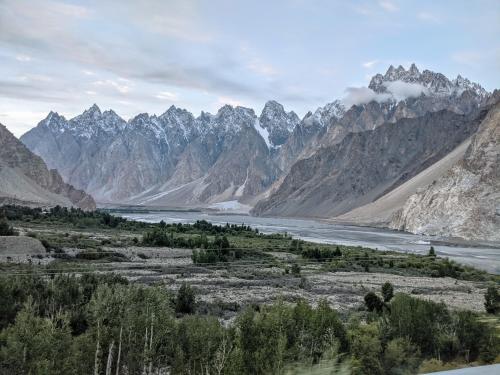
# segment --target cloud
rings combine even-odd
[[[167,91],[161,91],[163,92],[159,92],[155,97],[162,100],[175,101],[179,100],[177,94]]]
[[[342,100],[347,109],[354,105],[366,104],[373,101],[381,103],[390,100],[394,100],[398,102],[410,98],[420,96],[422,93],[427,94],[428,92],[427,88],[422,85],[415,83],[409,83],[401,81],[395,81],[389,82],[385,85],[387,91],[383,93],[378,93],[367,87],[350,87],[345,90],[346,94]]]
[[[385,10],[386,11],[391,12],[395,12],[399,10],[398,6],[397,6],[392,2],[387,0],[383,0],[378,2],[379,6]]]
[[[362,65],[363,67],[368,69],[371,68],[379,62],[378,60],[371,60],[373,61],[364,62]]]
[[[111,88],[115,90],[121,94],[125,94],[129,93],[130,89],[130,86],[126,84],[121,84],[113,80],[109,79],[105,80],[101,80],[95,81],[92,83],[94,86],[107,88]]]
[[[153,33],[172,38],[183,40],[188,42],[207,43],[211,42],[214,38],[213,32],[209,30],[203,25],[199,2],[195,0],[171,1],[161,1],[147,0],[142,2],[122,0],[122,2],[125,6],[118,7],[112,2],[110,2],[110,11],[114,13],[118,12],[118,16],[130,19],[141,28],[145,29]]]
[[[55,3],[47,0],[42,0],[35,5],[23,0],[17,1],[7,0],[0,3],[0,44],[30,50],[46,62],[56,61],[59,66],[74,64],[81,65],[80,71],[89,76],[99,72],[142,81],[143,84],[159,84],[203,91],[210,91],[217,95],[227,95],[242,94],[256,98],[263,89],[256,86],[261,82],[256,80],[248,84],[242,83],[241,75],[245,69],[250,69],[260,75],[270,77],[278,72],[273,66],[254,56],[250,59],[229,54],[220,47],[213,45],[200,51],[196,48],[186,48],[185,41],[180,44],[166,44],[164,37],[158,45],[159,36],[152,36],[150,32],[182,38],[200,26],[196,24],[196,1],[173,3],[151,1],[152,8],[137,6],[135,2],[125,2],[117,9],[106,8],[110,4],[103,2],[98,16],[106,18],[106,26],[112,28],[114,22],[124,22],[115,13],[129,16],[123,18],[131,22],[137,22],[138,32],[151,37],[143,39],[129,38],[127,33],[108,33],[102,38],[96,38],[96,34],[83,34],[79,28],[83,26],[82,22],[99,22],[94,18],[96,14],[80,6]],[[101,81],[96,84],[112,87],[125,94],[129,88],[116,82]],[[207,35],[208,31],[204,28],[199,34]],[[192,35],[187,37],[193,42],[196,38]],[[171,25],[177,25],[174,32]],[[179,8],[179,15],[174,11]]]
[[[62,101],[68,93],[63,89],[56,91],[49,91],[45,90],[45,86],[42,81],[34,81],[26,79],[27,80],[22,79],[17,81],[7,80],[0,80],[0,97],[21,99],[26,100],[33,100],[45,102],[51,102],[53,103]]]
[[[369,88],[365,87],[349,87],[345,90],[346,96],[342,100],[347,109],[354,105],[359,105],[368,103],[372,101],[383,102],[389,100],[392,96],[389,94],[379,94],[375,92]]]
[[[428,89],[424,86],[420,84],[416,83],[409,83],[401,81],[392,81],[394,82],[389,82],[385,85],[387,89],[392,95],[393,98],[398,101],[413,97],[418,97],[423,93],[428,95]]]
[[[27,62],[31,61],[31,57],[27,55],[17,55],[16,58],[17,61],[23,62]]]

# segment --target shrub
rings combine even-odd
[[[500,312],[500,295],[498,292],[497,288],[494,286],[489,286],[484,296],[485,300],[484,306],[485,306],[486,311],[490,314],[495,314],[499,312]]]
[[[381,299],[373,292],[370,292],[365,295],[364,299],[366,307],[367,307],[368,311],[373,312],[371,311],[381,312],[383,307],[383,303]]]
[[[11,226],[9,224],[5,216],[2,215],[0,218],[0,236],[17,236],[18,234],[18,232],[14,230],[15,229]]]

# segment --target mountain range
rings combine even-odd
[[[102,112],[97,104],[70,120],[52,112],[34,128],[21,137],[21,141],[32,151],[43,158],[49,167],[57,170],[67,182],[89,193],[100,203],[133,204],[151,206],[237,208],[258,215],[324,218],[371,225],[380,225],[414,231],[433,232],[433,226],[410,225],[412,212],[405,203],[417,190],[433,182],[423,178],[421,174],[439,179],[462,154],[492,107],[492,95],[479,85],[459,76],[452,80],[439,73],[426,70],[421,72],[413,63],[409,69],[390,66],[385,74],[376,74],[366,88],[348,89],[346,97],[307,113],[302,119],[275,101],[268,101],[259,115],[249,108],[224,106],[215,114],[203,112],[197,117],[186,110],[172,106],[162,115],[139,114],[127,122],[111,110]],[[391,198],[391,207],[385,211],[385,217],[367,214],[375,202],[385,202],[398,191],[398,199]]]

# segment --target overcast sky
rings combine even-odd
[[[98,1],[0,0],[0,121],[18,136],[34,126],[52,109],[70,118],[96,103],[104,110],[111,108],[126,119],[142,112],[161,114],[172,104],[188,109],[197,115],[202,110],[214,112],[225,103],[252,107],[259,114],[266,100],[275,99],[302,116],[308,111],[344,95],[347,87],[366,86],[374,73],[385,72],[390,64],[408,66],[414,61],[419,68],[442,72],[452,79],[459,73],[491,90],[500,87],[500,0],[468,1],[404,1],[390,0],[374,1],[292,0],[284,1],[258,0]]]

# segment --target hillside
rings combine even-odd
[[[95,209],[95,203],[92,197],[81,190],[77,190],[73,186],[66,184],[56,170],[49,170],[44,162],[40,157],[35,155],[23,144],[8,131],[4,126],[0,124],[0,200],[4,203],[23,203],[33,205],[51,205],[76,206],[85,209]]]

